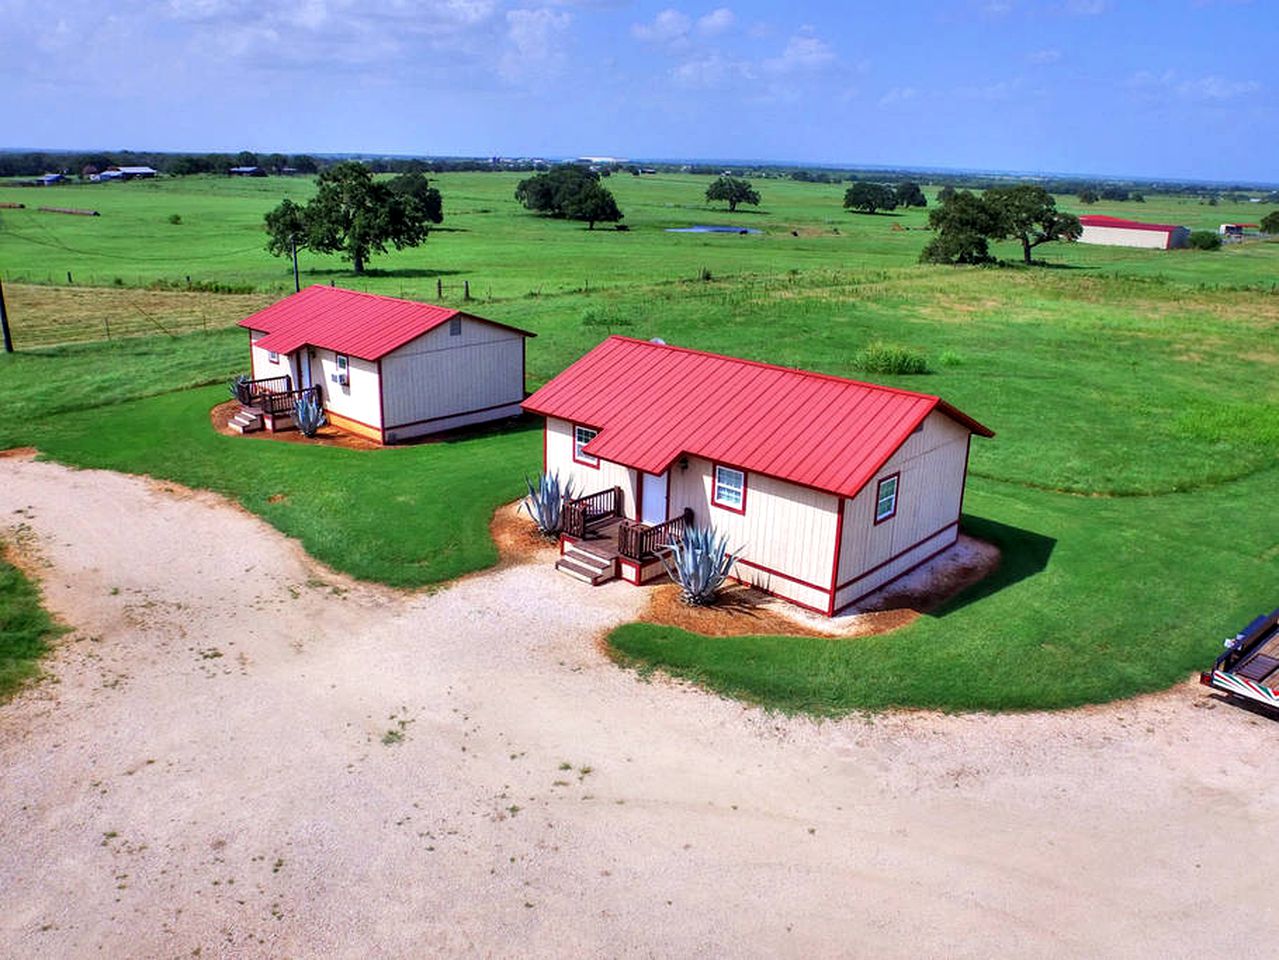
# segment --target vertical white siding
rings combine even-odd
[[[954,540],[958,529],[950,526],[958,520],[962,503],[970,431],[936,410],[924,422],[921,430],[910,437],[857,496],[845,502],[838,581],[837,605],[851,601],[914,565],[903,562],[913,557],[915,561]],[[874,518],[879,480],[899,473],[896,516],[875,525]],[[904,552],[910,554],[897,561],[886,563]],[[864,573],[880,568],[868,578]],[[920,548],[932,548],[921,554]]]
[[[460,334],[450,335],[450,324],[444,324],[398,348],[382,360],[385,417],[388,432],[414,427],[413,432],[432,431],[431,421],[446,421],[452,425],[464,414],[469,422],[514,415],[519,410],[511,408],[524,400],[523,335],[462,316]]]
[[[269,358],[269,352],[251,344],[251,368],[253,372],[253,379],[264,379],[285,376],[292,376],[294,389],[298,388],[298,372],[293,367],[291,354],[278,354],[278,362],[272,363]],[[254,331],[250,333],[251,343],[265,336],[265,331]]]
[[[338,373],[335,351],[315,348],[312,363],[314,384],[322,387],[326,410],[374,428],[381,428],[381,418],[378,383],[378,366],[376,362],[353,357],[348,358],[348,385],[342,386],[332,381],[331,376]]]
[[[685,507],[692,508],[697,526],[711,525],[728,536],[730,548],[738,550],[742,561],[734,568],[733,576],[777,594],[823,611],[827,610],[834,558],[839,497],[747,471],[745,512],[741,514],[711,504],[712,462],[691,456],[686,471],[676,464],[670,468],[671,483],[668,512],[676,517]]]
[[[622,487],[623,512],[628,519],[636,519],[637,476],[635,470],[606,460],[600,460],[598,469],[575,462],[573,458],[573,425],[562,419],[546,418],[546,468],[548,472],[557,473],[562,484],[572,479],[574,496],[588,495],[613,486]]]
[[[1118,227],[1084,226],[1078,242],[1141,248],[1166,249],[1170,242],[1169,234],[1162,231],[1143,230]]]

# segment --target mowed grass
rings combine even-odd
[[[1005,550],[1002,571],[942,611],[890,636],[852,641],[768,637],[711,639],[646,625],[624,626],[610,640],[624,662],[695,679],[716,690],[780,708],[828,714],[893,705],[999,709],[1070,705],[1157,689],[1210,662],[1221,637],[1272,603],[1279,572],[1279,512],[1269,509],[1279,461],[1279,398],[1269,386],[1279,366],[1278,244],[1252,244],[1211,254],[1050,245],[1036,252],[1061,268],[946,269],[916,265],[926,211],[869,218],[844,213],[837,186],[763,182],[761,211],[708,212],[699,200],[705,177],[611,178],[633,230],[621,233],[530,217],[508,199],[517,176],[461,175],[441,178],[449,219],[423,248],[373,260],[376,274],[357,280],[335,258],[308,258],[309,279],[434,300],[436,278],[444,279],[445,302],[460,303],[460,278],[472,278],[474,312],[539,332],[528,348],[530,387],[538,386],[612,331],[854,377],[856,353],[873,341],[899,344],[927,355],[932,374],[881,380],[944,396],[997,430],[996,439],[973,443],[966,526]],[[495,562],[486,530],[492,508],[521,494],[523,475],[541,467],[536,426],[401,449],[364,453],[217,436],[208,426],[208,408],[227,395],[223,386],[169,393],[181,387],[221,382],[247,363],[241,330],[32,350],[0,361],[0,409],[17,412],[0,422],[0,446],[32,444],[64,463],[140,472],[224,493],[300,540],[316,557],[355,576],[409,587],[438,582]],[[138,252],[136,282],[173,277],[147,258],[159,255],[174,203],[189,193],[204,225],[182,248],[211,257],[206,281],[291,286],[287,265],[248,249],[248,239],[281,184],[301,197],[306,181],[195,181],[109,186],[119,207],[67,230],[140,221],[138,238],[119,237],[113,249]],[[1200,225],[1258,217],[1257,204],[1239,210],[1160,198],[1095,211]],[[0,232],[0,257],[57,276],[49,246],[24,247]],[[666,235],[665,225],[738,222],[765,230],[759,237]]]
[[[16,567],[5,559],[4,544],[0,541],[0,702],[7,700],[24,682],[38,674],[37,660],[48,650],[48,642],[57,632],[55,624],[42,607],[37,589]]]

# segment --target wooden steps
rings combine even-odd
[[[229,428],[241,434],[261,431],[264,427],[264,421],[262,411],[252,407],[243,407],[228,423]]]
[[[618,572],[616,556],[607,557],[600,555],[603,551],[590,549],[587,544],[565,541],[564,546],[564,553],[555,565],[556,569],[569,576],[595,586],[616,579]]]

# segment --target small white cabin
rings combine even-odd
[[[561,547],[561,569],[595,583],[618,577],[638,585],[664,573],[654,550],[689,524],[716,527],[739,554],[733,577],[817,612],[832,616],[951,546],[958,537],[971,435],[993,437],[992,431],[937,397],[614,335],[526,399],[524,409],[545,416],[544,468],[573,485],[574,497]],[[590,536],[580,520],[595,522]]]
[[[268,385],[258,396],[277,396],[316,389],[332,425],[385,444],[520,414],[525,391],[525,342],[534,334],[454,309],[316,284],[286,298],[240,322],[249,331],[251,382]],[[288,426],[287,412],[278,422]],[[274,426],[274,418],[267,416],[266,426]]]

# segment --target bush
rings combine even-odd
[[[169,223],[173,225],[180,225],[182,222],[182,218],[180,214],[174,213],[167,218]]]
[[[572,479],[561,486],[558,474],[546,472],[541,475],[536,485],[529,478],[525,477],[528,494],[521,506],[533,519],[540,533],[549,538],[558,534],[562,527],[562,512],[565,502],[573,498]]]
[[[904,346],[875,341],[857,353],[854,358],[854,366],[861,371],[877,374],[896,375],[921,375],[929,372],[926,356],[921,352]]]
[[[1201,250],[1216,250],[1221,248],[1222,244],[1221,238],[1216,232],[1205,230],[1197,230],[1190,233],[1188,239],[1188,244],[1191,248]]]
[[[712,526],[687,528],[681,538],[671,543],[661,554],[661,561],[668,574],[681,587],[681,600],[690,605],[701,606],[713,603],[737,556],[728,550],[726,536],[717,533]]]

